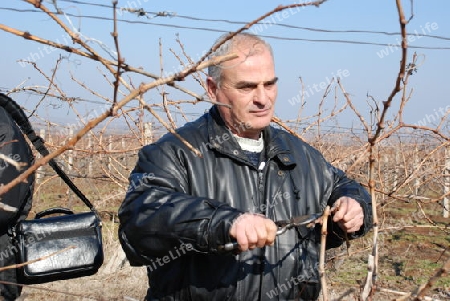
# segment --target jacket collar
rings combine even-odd
[[[247,155],[242,151],[239,145],[229,129],[226,126],[218,110],[216,105],[213,105],[209,111],[207,122],[208,124],[208,137],[210,147],[220,152],[229,156],[238,158],[241,160],[248,161]],[[295,165],[291,152],[285,140],[286,140],[288,133],[277,129],[271,126],[267,126],[263,131],[264,142],[265,144],[264,148],[266,152],[266,158],[269,159],[276,157],[283,165],[288,166]]]

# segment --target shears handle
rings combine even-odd
[[[238,250],[239,248],[239,244],[236,242],[232,242],[222,245],[221,245],[217,248],[221,251],[227,251]],[[282,227],[278,227],[278,229],[276,233],[277,236],[282,234],[286,232],[288,229],[287,225]]]
[[[275,222],[278,227],[276,234],[276,236],[284,234],[287,230],[296,227],[303,225],[306,225],[307,228],[314,226],[315,221],[319,219],[322,215],[322,213],[316,213],[302,216],[298,216],[288,220],[279,221]],[[219,251],[230,251],[239,249],[239,245],[237,241],[218,246]]]
[[[223,244],[225,245],[221,245],[217,248],[221,251],[227,251],[238,250],[239,248],[239,244],[236,242],[230,242],[232,243]]]

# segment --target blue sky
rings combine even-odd
[[[369,1],[329,0],[320,6],[288,10],[269,17],[266,24],[257,25],[249,30],[267,37],[274,50],[279,86],[279,94],[276,111],[277,116],[284,120],[297,118],[301,104],[296,102],[301,92],[300,76],[306,90],[306,104],[302,111],[302,117],[317,113],[324,91],[323,87],[335,76],[340,76],[343,84],[356,106],[368,119],[371,107],[367,103],[367,94],[379,101],[384,101],[393,88],[400,61],[399,34],[369,33],[374,32],[399,33],[397,9],[394,1]],[[199,58],[222,32],[238,30],[242,25],[238,22],[249,22],[281,5],[304,2],[300,1],[172,1],[127,0],[118,2],[118,7],[141,8],[146,12],[166,12],[169,16],[160,18],[150,14],[142,16],[121,11],[118,17],[123,20],[140,21],[145,24],[118,22],[121,54],[128,64],[155,73],[160,73],[159,43],[162,42],[164,69],[166,73],[180,70],[179,64],[170,49],[181,56],[181,51],[176,39],[180,39],[187,53],[195,60]],[[438,115],[449,105],[450,86],[447,82],[450,68],[450,23],[448,16],[450,1],[443,0],[429,1],[414,1],[413,17],[407,27],[411,47],[444,48],[449,49],[408,49],[409,60],[416,51],[420,65],[416,74],[411,77],[408,88],[412,90],[412,96],[405,110],[405,122],[414,123]],[[103,94],[110,97],[113,92],[96,64],[58,50],[47,48],[43,45],[0,31],[0,37],[3,46],[0,50],[2,70],[0,89],[4,92],[24,82],[26,86],[46,83],[43,77],[29,65],[20,64],[19,60],[33,60],[49,76],[59,55],[67,57],[60,64],[56,82],[71,96],[81,96],[91,101],[78,104],[81,114],[87,116],[100,107],[102,100],[81,88],[70,79],[71,75]],[[106,48],[114,50],[114,45],[111,35],[113,25],[111,21],[72,16],[76,15],[112,18],[112,9],[88,4],[99,4],[110,6],[112,1],[60,1],[57,6],[72,17],[63,17],[69,26],[79,28],[84,37],[91,39],[91,45],[108,57],[96,41],[101,41]],[[42,13],[10,10],[34,9],[31,5],[18,0],[4,0],[0,6],[1,23],[10,27],[29,32],[43,38],[70,44],[66,34],[50,19]],[[52,105],[41,108],[40,115],[60,123],[73,117],[73,113],[55,100]],[[355,115],[347,111],[339,116],[339,124],[346,126],[359,124]],[[192,80],[180,83],[199,94],[203,93],[201,87]],[[194,118],[210,105],[197,105],[188,109]],[[148,95],[147,101],[160,102],[160,96],[154,91]],[[329,96],[324,106],[326,113],[334,104],[334,97]],[[403,1],[406,17],[411,15],[411,1]],[[32,98],[22,99],[18,102],[31,108],[34,104]],[[150,79],[130,75],[134,85]],[[174,99],[188,97],[176,91],[167,90]],[[52,1],[44,1],[45,5],[53,9]],[[388,44],[392,46],[361,44],[363,43]],[[391,116],[396,110],[397,98],[391,112]],[[360,33],[343,31],[365,31]]]

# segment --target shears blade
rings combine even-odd
[[[287,220],[283,220],[275,221],[275,223],[278,227],[277,235],[283,234],[285,231],[291,228],[303,225],[308,225],[313,223],[322,216],[322,213],[312,213],[314,214],[310,214],[298,216],[293,217]]]

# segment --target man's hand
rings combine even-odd
[[[335,222],[340,226],[340,228],[346,232],[355,232],[359,230],[363,224],[364,220],[364,213],[362,208],[360,204],[355,200],[351,198],[347,197],[340,197],[334,204],[331,210],[334,213],[333,220]]]
[[[277,227],[273,221],[265,217],[266,216],[250,213],[245,213],[237,218],[233,223],[230,232],[230,236],[236,239],[241,251],[253,250],[255,248],[261,248],[267,245],[273,245],[276,235]]]

